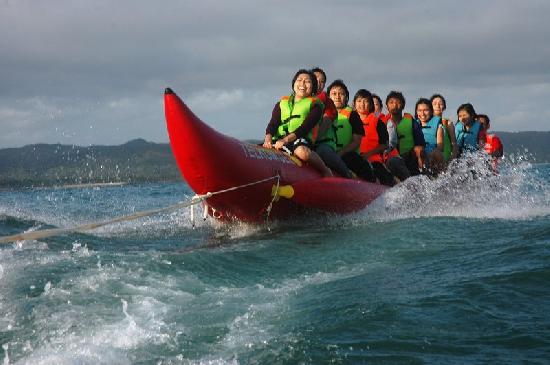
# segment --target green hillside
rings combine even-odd
[[[144,182],[181,181],[181,175],[176,165],[169,145],[148,142],[142,139],[138,139],[119,146],[94,146],[86,147],[56,144],[42,144],[30,145],[19,148],[0,149],[0,188],[96,183],[123,182],[131,183]],[[526,156],[533,162],[550,162],[550,132],[497,132],[503,142],[506,156]]]

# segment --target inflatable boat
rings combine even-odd
[[[317,170],[287,153],[245,142],[222,134],[199,119],[171,89],[167,87],[164,97],[166,122],[172,151],[180,171],[190,187],[205,202],[205,210],[209,215],[222,220],[239,220],[249,222],[261,222],[268,216],[274,219],[284,219],[308,211],[342,214],[352,213],[363,209],[384,192],[387,188],[381,185],[359,180],[334,177],[323,178]]]

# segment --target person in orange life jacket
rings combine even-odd
[[[369,163],[361,158],[358,151],[364,132],[361,120],[357,112],[348,107],[349,93],[347,87],[342,80],[335,80],[328,88],[329,97],[334,103],[338,111],[338,116],[335,122],[331,125],[331,129],[327,130],[325,137],[317,147],[317,151],[326,164],[332,168],[341,175],[347,177],[351,177],[351,172],[346,174],[344,168],[356,174],[360,178],[372,182],[376,180]]]
[[[264,148],[286,149],[301,160],[308,162],[324,176],[333,176],[330,170],[316,153],[310,149],[311,142],[310,138],[312,129],[321,119],[323,112],[323,104],[315,97],[311,97],[317,93],[317,83],[315,75],[307,70],[301,69],[294,76],[292,82],[293,93],[288,97],[283,97],[274,107],[271,119],[267,126],[263,146]],[[301,110],[304,115],[294,115],[295,109]],[[289,117],[282,118],[288,113]]]
[[[450,147],[448,151],[444,149],[443,153],[446,160],[449,161],[456,158],[458,155],[458,148],[456,139],[455,130],[454,124],[447,119],[443,117],[443,113],[446,109],[446,100],[442,95],[438,94],[434,94],[430,99],[434,111],[434,115],[440,117],[443,124],[447,131],[447,133],[450,143]]]
[[[412,175],[418,175],[425,166],[424,159],[424,148],[425,142],[421,127],[409,113],[402,113],[405,105],[405,98],[401,92],[391,91],[386,98],[386,107],[388,111],[389,120],[395,124],[398,136],[397,147],[388,152],[387,166],[392,174],[402,181]]]
[[[426,156],[427,173],[436,176],[445,169],[446,166],[443,154],[444,144],[444,127],[439,116],[434,116],[432,104],[430,100],[425,98],[420,98],[415,105],[415,119],[421,124],[424,137],[426,143],[424,149]]]
[[[362,139],[360,147],[360,154],[363,159],[367,160],[371,164],[374,174],[383,185],[394,186],[396,182],[394,177],[387,169],[384,163],[383,153],[387,149],[388,143],[388,134],[386,126],[375,113],[374,103],[372,95],[368,90],[360,89],[355,95],[353,101],[354,109],[359,115],[363,124],[365,135]]]
[[[503,145],[499,137],[495,134],[489,134],[488,131],[490,127],[490,120],[488,116],[484,114],[478,114],[477,117],[482,126],[485,138],[485,142],[484,149],[492,158],[492,168],[495,173],[498,173],[498,168],[499,160],[503,155]]]
[[[378,118],[379,116],[382,120],[386,117],[385,116],[383,113],[383,106],[381,98],[377,94],[373,93],[372,92],[372,96],[374,105],[374,113]]]
[[[458,107],[457,112],[458,120],[455,126],[455,132],[460,156],[466,151],[473,152],[481,150],[484,148],[485,140],[481,124],[475,119],[477,115],[474,108],[469,102]]]
[[[323,118],[319,125],[315,127],[312,132],[313,138],[313,142],[316,142],[318,135],[322,135],[323,136],[336,118],[338,113],[334,104],[332,100],[328,97],[326,92],[324,90],[326,82],[326,73],[320,67],[315,67],[310,70],[315,74],[317,81],[318,85],[318,89],[317,96],[323,103],[325,107]]]

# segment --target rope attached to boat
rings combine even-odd
[[[108,225],[121,222],[133,220],[147,216],[158,214],[164,212],[172,211],[187,207],[191,207],[213,196],[240,189],[262,183],[270,180],[277,179],[277,189],[279,186],[280,175],[277,175],[264,179],[250,183],[237,186],[213,192],[208,192],[201,195],[196,195],[189,201],[182,202],[163,208],[139,212],[124,216],[119,217],[106,221],[91,223],[69,228],[58,228],[41,230],[16,234],[8,236],[0,237],[0,244],[4,244],[24,240],[35,240],[48,237],[57,236],[73,232],[81,232],[96,229]],[[268,207],[268,214],[270,213],[275,195]],[[191,218],[194,219],[194,213],[192,212]]]

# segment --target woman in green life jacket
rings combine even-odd
[[[292,83],[293,92],[288,96],[282,97],[280,101],[275,104],[270,121],[266,129],[263,147],[286,151],[293,154],[301,160],[310,164],[319,171],[325,177],[332,176],[332,172],[315,152],[310,149],[312,141],[312,130],[319,122],[323,116],[324,104],[315,96],[317,92],[317,82],[315,74],[302,68],[294,76]]]

